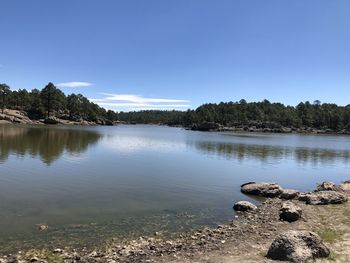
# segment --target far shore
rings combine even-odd
[[[65,125],[88,126],[103,125],[103,126],[126,125],[134,125],[138,124],[149,125],[163,125],[171,127],[177,127],[195,131],[212,132],[240,132],[263,133],[288,134],[302,134],[325,135],[350,135],[350,131],[344,130],[336,131],[328,129],[316,129],[309,127],[303,127],[299,128],[291,127],[272,127],[274,126],[264,127],[267,125],[253,123],[249,125],[241,125],[234,127],[228,127],[212,122],[206,122],[199,124],[194,124],[190,126],[186,126],[166,123],[141,123],[121,121],[112,121],[104,119],[99,119],[96,121],[89,121],[81,119],[77,120],[65,119],[54,117],[39,119],[30,119],[24,111],[12,110],[6,109],[3,115],[0,112],[0,124],[11,124],[34,125]]]

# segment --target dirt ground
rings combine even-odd
[[[253,224],[251,226],[247,225],[245,229],[242,229],[242,235],[225,238],[225,242],[219,245],[217,249],[213,249],[209,251],[200,250],[192,254],[178,254],[173,260],[169,257],[161,261],[166,262],[230,262],[276,262],[265,257],[269,247],[276,235],[285,230],[309,230],[318,233],[331,250],[331,254],[329,258],[316,260],[316,262],[350,262],[350,203],[335,205],[316,206],[306,205],[298,201],[294,201],[303,209],[303,219],[292,223],[278,221],[278,216],[265,225]],[[271,208],[271,213],[278,213],[275,209]]]

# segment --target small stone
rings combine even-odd
[[[89,255],[89,257],[98,257],[98,253],[96,251],[92,251]]]
[[[156,246],[152,245],[150,246],[149,247],[150,250],[155,250],[156,248]]]
[[[47,224],[43,223],[42,224],[38,224],[36,225],[39,231],[46,231],[49,227]]]

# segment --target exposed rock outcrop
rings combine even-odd
[[[319,236],[315,233],[308,231],[287,231],[287,232],[280,234],[273,242],[268,250],[267,257],[274,260],[288,261],[297,262],[303,262],[307,260],[312,259],[328,257],[330,253],[329,248],[324,244]]]
[[[15,123],[28,124],[32,124],[33,122],[34,121],[30,120],[25,112],[16,110],[11,110],[7,109],[3,112],[5,113],[0,113],[0,121],[3,121],[9,123]]]

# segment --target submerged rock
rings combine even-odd
[[[280,198],[283,199],[284,199],[288,200],[293,199],[297,197],[299,193],[297,190],[291,189],[283,189],[281,195],[280,193]]]
[[[49,226],[47,224],[43,223],[41,224],[37,224],[36,226],[39,231],[44,231],[48,230]]]
[[[332,191],[317,191],[319,192],[307,193],[302,194],[299,196],[299,200],[304,201],[308,204],[313,205],[319,205],[336,204],[340,204],[346,202],[347,202],[348,199],[346,195],[340,192]]]
[[[310,259],[329,257],[330,252],[329,248],[324,244],[319,236],[315,233],[308,231],[288,231],[278,235],[271,245],[267,253],[267,257],[274,260],[288,261],[297,262],[303,262]]]
[[[285,221],[292,222],[299,220],[301,218],[302,212],[301,208],[289,201],[282,203],[282,207],[280,210],[280,219]]]
[[[263,182],[259,183],[255,182],[250,182],[245,184],[241,185],[241,192],[247,194],[256,195],[266,197],[277,197],[282,193],[283,189],[278,184],[274,183],[269,183]]]
[[[257,206],[256,206],[250,202],[246,201],[240,201],[236,203],[235,203],[233,207],[234,210],[237,211],[243,211],[241,212],[256,210],[257,208]]]

